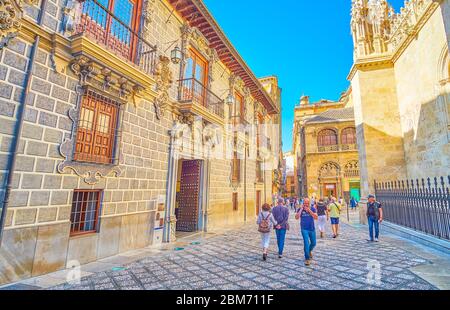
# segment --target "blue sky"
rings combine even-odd
[[[278,76],[280,85],[283,90],[283,100],[282,104],[283,114],[283,150],[287,151],[292,149],[292,134],[293,110],[302,94],[309,95],[312,101],[323,99],[337,100],[342,92],[348,88],[349,83],[346,79],[352,65],[353,47],[350,31],[350,14],[351,0],[329,0],[323,1],[294,0],[203,0],[230,40],[258,78],[274,74]],[[403,4],[404,0],[389,0],[397,12]]]

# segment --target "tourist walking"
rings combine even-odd
[[[325,233],[325,228],[326,224],[329,219],[329,214],[327,206],[323,198],[320,198],[318,203],[317,204],[318,224],[318,228],[320,232],[320,238],[323,238]]]
[[[277,206],[272,209],[272,214],[277,224],[275,227],[276,237],[277,237],[278,253],[278,258],[282,258],[285,242],[285,238],[287,230],[289,230],[289,207],[283,205],[283,199],[279,199]]]
[[[303,204],[300,208],[296,214],[295,218],[300,221],[300,225],[302,237],[304,242],[304,247],[305,265],[309,266],[313,257],[312,252],[316,245],[316,235],[314,221],[318,219],[317,211],[316,211],[315,207],[311,207],[309,198],[305,198]]]
[[[271,208],[269,204],[265,203],[262,207],[262,211],[259,214],[257,220],[258,230],[261,234],[262,245],[263,251],[263,260],[266,261],[268,253],[268,249],[270,244],[271,233],[273,229],[273,227],[277,225],[277,223],[273,216],[271,212]]]
[[[379,240],[379,225],[383,220],[383,212],[381,203],[377,202],[374,195],[369,195],[368,198],[367,209],[367,213],[369,228],[369,238],[371,238],[367,241],[374,242],[372,241],[378,242]],[[375,231],[375,239],[374,236],[374,229]]]
[[[333,234],[333,238],[337,238],[339,234],[339,224],[340,214],[342,206],[337,202],[335,197],[331,197],[331,201],[328,206],[329,216],[330,216],[332,229]]]
[[[358,203],[354,197],[352,195],[350,202],[350,207],[352,210],[356,209],[356,208],[358,204]]]

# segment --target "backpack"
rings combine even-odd
[[[259,232],[264,233],[269,233],[270,231],[270,223],[269,219],[271,215],[271,213],[270,212],[266,218],[264,218],[261,212],[262,219],[259,225],[258,230]]]
[[[379,206],[377,202],[375,202],[375,203],[367,205],[367,216],[373,216],[377,219],[379,219],[379,210],[378,208]]]

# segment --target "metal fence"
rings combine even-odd
[[[375,182],[375,193],[378,201],[382,203],[383,207],[383,217],[387,221],[435,236],[444,239],[450,240],[450,176],[445,177],[439,177],[432,178],[401,181]]]

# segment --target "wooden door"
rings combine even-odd
[[[258,216],[260,212],[261,208],[261,191],[256,191],[256,215]]]
[[[181,175],[181,183],[179,195],[179,203],[177,223],[176,225],[177,231],[190,232],[194,232],[198,230],[199,206],[199,200],[201,169],[201,161],[197,160],[193,160],[191,161],[183,161]]]
[[[328,183],[324,185],[324,196],[327,197],[336,197],[336,184],[334,183]]]

